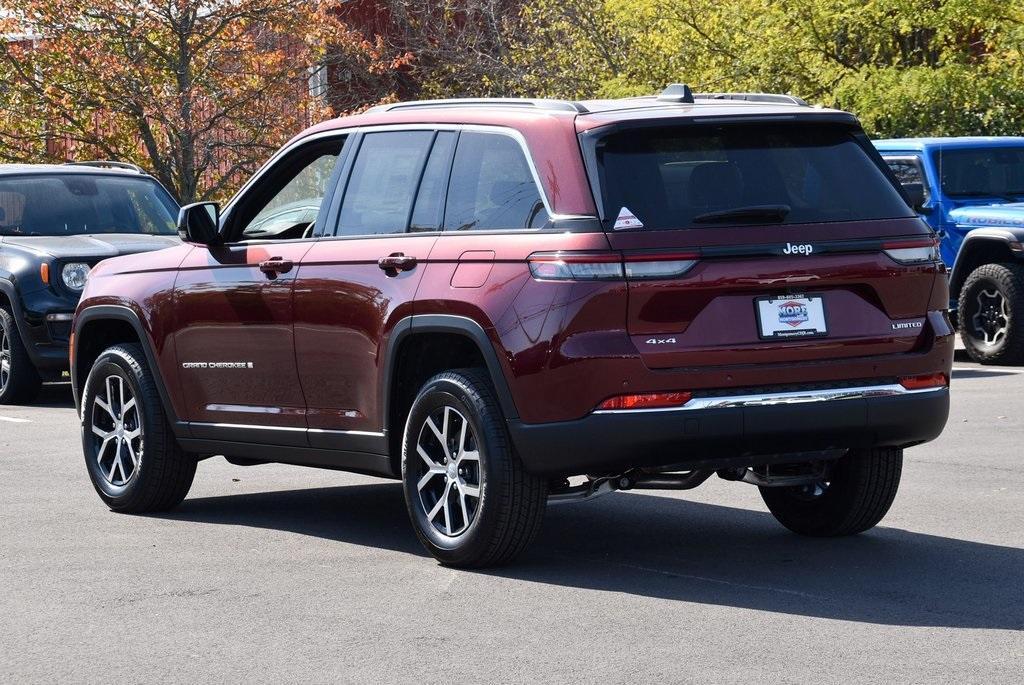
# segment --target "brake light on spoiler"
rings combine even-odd
[[[601,252],[587,253],[578,252],[574,253],[536,253],[527,258],[534,278],[545,280],[644,280],[679,277],[690,271],[698,262],[699,254],[695,252],[665,252],[635,253]]]

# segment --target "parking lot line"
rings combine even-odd
[[[15,423],[27,423],[32,422],[28,419],[18,418],[12,417],[0,416],[0,421]]]

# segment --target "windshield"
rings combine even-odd
[[[940,149],[934,153],[934,160],[940,176],[943,192],[950,197],[991,197],[1024,196],[1024,148],[992,147],[993,148]]]
[[[607,226],[617,229],[715,228],[724,225],[763,224],[790,224],[899,218],[914,216],[905,201],[848,127],[825,124],[788,124],[683,126],[633,129],[609,135],[598,141],[596,150]]]
[[[164,190],[149,178],[130,178],[76,173],[52,175],[30,175],[0,178],[0,235],[52,236],[115,233],[170,235],[175,233],[177,207]]]

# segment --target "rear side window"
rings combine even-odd
[[[942,188],[947,195],[958,197],[991,197],[1024,195],[1024,148],[995,147],[997,148],[940,149],[934,153],[934,161],[939,170]]]
[[[452,154],[457,134],[451,131],[441,131],[437,135],[423,173],[410,225],[410,232],[435,231],[440,229],[442,225],[446,194],[452,160]]]
[[[341,209],[338,235],[367,235],[405,232],[422,170],[434,135],[433,131],[397,131],[367,134],[361,144],[353,166]]]
[[[607,226],[652,229],[705,228],[725,225],[778,223],[789,224],[883,219],[914,216],[906,203],[848,128],[829,125],[760,125],[696,126],[636,129],[612,134],[598,141],[596,151]]]
[[[492,230],[537,228],[543,226],[549,218],[523,151],[516,140],[506,135],[466,131],[460,135],[451,172],[444,223],[445,230]]]

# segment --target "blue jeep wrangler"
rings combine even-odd
[[[924,219],[941,238],[940,253],[950,270],[951,310],[967,352],[977,362],[993,364],[1024,364],[1024,189],[1024,137],[967,137],[878,140],[875,145]]]

